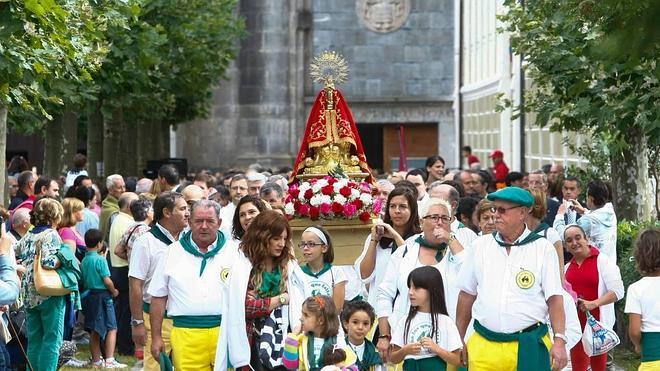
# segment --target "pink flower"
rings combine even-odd
[[[313,179],[309,179],[308,182],[310,185],[316,183],[318,179],[316,178],[311,178]]]
[[[382,201],[380,198],[376,198],[372,206],[372,209],[375,214],[380,214],[382,210]]]
[[[310,208],[311,207],[307,204],[301,204],[300,208],[298,210],[301,216],[309,216]]]
[[[348,203],[345,205],[344,206],[344,216],[349,217],[351,217],[356,213],[357,209],[354,204]]]
[[[321,213],[325,215],[328,215],[332,210],[332,205],[328,203],[322,203],[319,207]]]

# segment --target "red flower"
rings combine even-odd
[[[337,181],[337,179],[333,177],[332,177],[327,180],[329,185],[332,185],[336,183]]]
[[[370,213],[366,211],[360,213],[359,218],[362,222],[366,222],[365,223],[369,221],[371,217]]]
[[[317,182],[318,179],[316,178],[311,178],[313,179],[309,179],[308,182],[311,185]]]
[[[352,203],[358,210],[362,208],[363,206],[363,202],[359,199],[355,199]]]
[[[313,195],[313,191],[310,189],[309,189],[305,191],[304,196],[305,199],[309,200],[311,199]]]
[[[299,211],[301,206],[301,203],[297,201],[295,202],[294,202],[293,206],[295,211]]]
[[[294,198],[297,198],[299,195],[300,190],[298,188],[294,188],[289,190],[289,194]]]
[[[302,204],[300,207],[299,212],[301,216],[308,216],[310,211],[310,206],[306,204]]]
[[[314,206],[310,208],[309,213],[310,217],[312,220],[316,220],[319,218],[320,212],[319,208]]]
[[[332,185],[328,185],[323,187],[322,186],[321,192],[322,190],[322,194],[327,195],[329,196],[333,194],[334,190],[333,186]]]
[[[344,187],[340,189],[340,194],[343,196],[348,198],[351,194],[351,190],[348,186],[344,186]]]
[[[333,202],[332,205],[332,212],[335,214],[340,214],[342,213],[344,209],[343,205],[337,202]]]
[[[327,215],[332,211],[332,205],[328,203],[322,203],[319,207],[320,210],[322,214]]]

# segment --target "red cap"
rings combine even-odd
[[[499,157],[503,157],[503,152],[500,150],[493,150],[489,156],[491,158]]]

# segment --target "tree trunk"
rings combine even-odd
[[[122,108],[115,108],[109,118],[104,118],[103,158],[104,170],[104,176],[106,177],[119,171],[120,165],[120,151],[122,150],[120,146],[120,137],[122,133],[123,113]]]
[[[43,171],[47,177],[56,178],[59,174],[60,167],[63,162],[64,143],[63,140],[63,115],[55,115],[52,121],[46,123],[45,128],[44,158]]]
[[[160,122],[157,133],[160,137],[159,142],[160,145],[158,149],[158,154],[160,159],[169,158],[170,156],[170,132],[169,134],[170,127],[169,123],[165,120]]]
[[[145,122],[141,122],[136,125],[137,137],[137,166],[141,178],[142,170],[146,168],[146,164],[148,160],[154,159],[153,148],[154,141],[152,131],[153,126],[150,120]]]
[[[651,220],[651,207],[652,201],[650,197],[648,165],[648,150],[646,137],[640,133],[632,133],[627,136],[628,140],[628,147],[624,150],[620,152],[613,152],[611,156],[612,171],[613,201],[618,220],[628,219],[632,221],[645,220]]]
[[[100,100],[91,106],[88,120],[87,141],[87,148],[88,170],[90,178],[95,179],[101,178],[104,174],[96,169],[98,166],[103,164],[103,116],[100,109],[102,105],[102,101]]]
[[[6,106],[0,103],[0,153],[6,153],[7,122],[7,118],[8,110]],[[6,166],[0,166],[0,200],[2,200],[4,205],[9,205],[9,193],[6,189]]]
[[[62,115],[63,135],[63,144],[62,162],[60,163],[59,174],[57,175],[65,175],[69,168],[72,168],[74,155],[77,153],[78,147],[78,118],[75,110],[71,109],[66,109]]]
[[[125,159],[125,167],[124,165],[125,174],[127,175],[140,177],[141,173],[138,172],[137,153],[137,123],[125,123],[124,126],[125,128],[124,133],[125,133],[122,137],[122,146],[123,152]]]

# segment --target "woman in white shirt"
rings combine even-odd
[[[375,309],[378,299],[378,286],[386,275],[386,268],[390,258],[400,246],[404,245],[405,239],[421,232],[418,211],[418,204],[415,196],[409,188],[401,187],[395,187],[388,196],[385,206],[385,214],[382,222],[375,225],[372,229],[371,233],[366,239],[362,253],[355,261],[355,270],[367,287],[368,293],[367,300]]]

